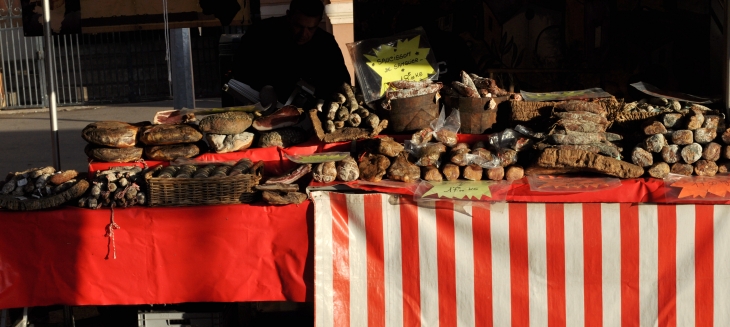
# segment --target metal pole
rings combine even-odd
[[[730,115],[730,0],[726,0],[719,3],[724,4],[725,14],[724,37],[725,35],[725,49],[723,77],[724,83],[723,88],[724,86],[724,103],[726,115]]]
[[[56,58],[52,49],[53,45],[50,24],[50,5],[49,0],[43,0],[44,33],[45,53],[44,57],[46,70],[46,79],[47,95],[50,117],[52,150],[53,160],[53,165],[57,170],[61,170],[60,159],[60,155],[58,135],[57,109],[56,104],[56,94],[55,92],[53,63]]]
[[[195,102],[193,68],[190,39],[190,28],[180,28],[170,30],[170,48],[173,91],[173,107],[176,109],[186,108],[191,109],[195,109]]]

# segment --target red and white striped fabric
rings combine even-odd
[[[693,205],[569,204],[516,203],[492,205],[490,209],[477,207],[455,208],[450,202],[438,202],[434,208],[419,207],[409,198],[380,194],[345,194],[333,192],[312,192],[315,205],[315,326],[721,326],[730,326],[730,206]]]

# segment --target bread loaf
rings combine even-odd
[[[87,125],[82,131],[82,138],[88,142],[98,145],[110,147],[121,148],[134,147],[136,144],[139,127],[123,122],[115,121],[101,121]]]

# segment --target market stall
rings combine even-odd
[[[256,103],[257,97],[231,79],[227,90],[255,104],[211,110],[162,111],[149,122],[92,122],[82,132],[90,162],[88,174],[45,167],[9,173],[0,190],[0,256],[0,308],[56,304],[91,305],[231,301],[314,301],[317,326],[364,325],[527,325],[543,323],[607,324],[725,324],[727,276],[722,266],[730,256],[722,239],[730,182],[730,133],[723,114],[703,105],[704,100],[669,97],[641,84],[648,99],[624,103],[599,88],[553,93],[510,92],[498,86],[496,80],[464,71],[449,86],[437,81],[437,64],[423,31],[418,29],[386,39],[359,42],[352,47],[359,87],[344,83],[333,93],[317,98],[301,83],[286,105]]]

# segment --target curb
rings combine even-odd
[[[43,113],[47,113],[50,111],[46,106],[41,108],[17,109],[0,109],[0,115],[9,115],[24,114]],[[57,112],[61,112],[83,110],[92,110],[101,108],[104,106],[72,106],[68,107],[57,107]]]

